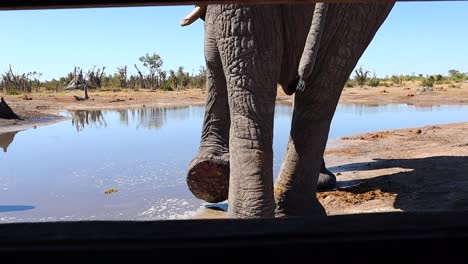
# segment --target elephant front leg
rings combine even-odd
[[[247,218],[274,217],[275,204],[273,192],[273,177],[272,173],[273,163],[273,124],[276,94],[276,85],[278,81],[282,55],[282,42],[277,40],[282,36],[282,27],[277,18],[280,17],[279,8],[275,6],[252,5],[254,6],[239,6],[235,8],[228,8],[218,17],[220,38],[218,42],[228,86],[228,96],[231,118],[229,149],[230,157],[230,171],[228,216],[234,218]]]
[[[324,32],[331,32],[322,36],[315,66],[311,76],[305,80],[306,87],[304,91],[296,94],[291,132],[286,155],[282,165],[279,177],[275,187],[275,198],[277,203],[276,216],[301,216],[325,214],[324,209],[316,198],[317,182],[331,121],[342,90],[346,81],[362,54],[393,7],[393,3],[373,3],[371,4],[334,4],[329,6]]]
[[[326,215],[325,210],[318,200],[315,194],[319,184],[324,184],[324,180],[333,179],[335,178],[321,173],[324,168],[323,154],[334,109],[332,103],[328,106],[326,106],[327,110],[323,108],[310,109],[305,101],[300,99],[301,95],[296,95],[295,107],[294,111],[291,131],[286,153],[281,167],[279,176],[274,189],[275,198],[277,207],[275,213],[277,217],[294,216]],[[304,112],[299,109],[309,109],[313,112],[308,111]]]
[[[195,158],[190,162],[187,178],[187,183],[190,190],[197,198],[214,203],[223,201],[228,198],[229,178],[230,171],[229,166],[229,150],[228,146],[229,142],[230,116],[228,102],[227,87],[222,65],[216,42],[213,37],[212,27],[207,25],[205,35],[205,56],[207,68],[207,94],[205,114],[199,151]]]

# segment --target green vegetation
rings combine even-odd
[[[361,65],[359,68],[355,70],[355,76],[354,80],[356,83],[358,85],[362,87],[363,86],[367,83],[369,71],[363,69]]]
[[[367,84],[372,87],[376,87],[380,85],[380,79],[376,77],[375,72],[373,76],[373,77],[368,80],[367,79]]]
[[[349,79],[346,81],[345,87],[351,88],[356,86],[356,84],[353,80]]]
[[[128,89],[137,90],[141,89],[160,90],[168,91],[185,89],[190,88],[204,88],[206,80],[206,70],[204,66],[200,67],[197,73],[187,73],[181,65],[176,71],[173,70],[165,71],[160,68],[163,66],[163,60],[157,53],[147,54],[139,58],[139,65],[133,64],[136,73],[130,75],[127,65],[120,66],[112,73],[108,73],[106,67],[99,68],[95,67],[84,72],[80,67],[76,67],[69,73],[65,76],[56,79],[40,81],[41,73],[36,72],[24,73],[15,73],[10,66],[8,71],[0,75],[0,91],[6,94],[12,94],[29,93],[35,91],[53,91],[57,92],[65,90],[82,89],[102,90]]]
[[[403,81],[403,77],[402,76],[392,75],[390,79],[391,82],[395,85],[401,85]]]
[[[433,87],[435,80],[436,79],[432,76],[430,76],[428,77],[423,79],[421,83],[422,86],[425,87]]]
[[[134,64],[135,74],[129,74],[128,65],[117,67],[113,73],[108,73],[106,67],[99,68],[95,67],[86,71],[77,66],[65,76],[55,79],[40,81],[42,74],[37,72],[21,73],[15,73],[10,65],[8,70],[0,75],[0,91],[6,94],[17,94],[44,91],[58,92],[65,90],[81,89],[100,90],[114,90],[127,89],[136,90],[143,89],[169,91],[180,90],[190,88],[204,88],[206,81],[206,69],[203,65],[196,72],[189,73],[181,66],[176,70],[162,70],[163,60],[157,53],[147,54],[138,58],[140,65]],[[355,70],[355,76],[347,80],[345,87],[367,86],[372,87],[383,86],[387,87],[394,86],[399,86],[408,81],[418,82],[421,87],[431,87],[438,85],[447,84],[449,88],[460,88],[463,82],[468,81],[468,72],[463,72],[453,69],[449,70],[447,75],[438,74],[423,76],[423,74],[395,75],[378,78],[375,73],[370,77],[370,72],[361,66]]]
[[[375,73],[370,78],[369,75],[370,71],[366,70],[361,66],[355,70],[355,74],[353,78],[349,78],[344,86],[350,88],[357,86],[368,86],[372,87],[383,86],[388,87],[392,85],[395,86],[399,86],[403,84],[403,82],[408,81],[419,82],[422,87],[432,87],[436,84],[449,84],[449,88],[460,88],[462,82],[468,81],[468,72],[464,73],[453,69],[448,71],[447,75],[440,74],[423,76],[423,74],[417,74],[413,73],[409,75],[397,75],[387,76],[384,78],[378,78]]]

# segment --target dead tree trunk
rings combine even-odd
[[[75,67],[73,74],[73,78],[70,82],[65,89],[68,90],[72,90],[83,89],[83,87],[85,84],[85,82],[83,78],[83,73],[81,68]]]
[[[84,87],[85,95],[84,99],[87,100],[89,99],[88,92],[88,87],[85,83]]]
[[[138,73],[140,78],[140,82],[141,88],[145,89],[146,87],[145,79],[142,73],[139,69],[135,63],[134,66]]]
[[[5,101],[3,97],[1,97],[0,102],[0,118],[5,119],[22,119],[17,115],[16,115],[10,107]]]
[[[88,92],[88,87],[85,83],[84,85],[84,89],[85,95],[84,97],[80,97],[75,95],[74,98],[75,96],[75,100],[80,101],[88,100],[89,99]]]

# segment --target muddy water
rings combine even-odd
[[[203,209],[204,203],[194,198],[186,187],[185,178],[187,164],[197,151],[204,111],[203,107],[191,106],[175,108],[149,108],[115,111],[82,111],[62,113],[70,118],[63,122],[40,128],[0,135],[0,222],[48,221],[69,220],[139,220],[188,218]],[[342,136],[379,130],[468,121],[468,106],[443,106],[419,107],[408,105],[339,105],[330,132],[330,138],[335,139]],[[275,119],[275,158],[274,173],[278,172],[282,155],[285,150],[292,109],[288,106],[278,105]]]

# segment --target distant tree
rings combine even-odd
[[[97,70],[95,65],[92,70],[88,70],[87,76],[87,80],[86,82],[89,87],[90,88],[94,88],[94,89],[103,87],[102,86],[102,80],[104,75],[105,69],[105,67],[99,68]]]
[[[127,66],[120,66],[122,67],[117,67],[117,75],[119,82],[120,87],[122,88],[126,88],[127,86]]]
[[[178,83],[177,77],[174,71],[175,70],[169,70],[169,76],[168,81],[174,86],[171,88],[176,89],[177,89]]]
[[[146,55],[139,58],[139,61],[142,62],[144,67],[148,68],[149,72],[150,72],[148,78],[149,84],[150,86],[155,88],[159,88],[159,76],[163,62],[162,58],[158,54],[154,53],[151,56],[147,53]]]
[[[464,79],[468,79],[468,75],[466,75],[459,71],[454,69],[452,69],[448,71],[449,75],[449,77],[452,81],[459,82],[463,81]]]
[[[33,87],[35,86],[37,87],[41,85],[41,83],[38,78],[43,74],[36,72],[31,72],[20,74],[13,72],[11,65],[10,64],[9,70],[2,74],[0,80],[0,89],[2,89],[4,93],[9,94],[27,93],[31,92]]]
[[[192,84],[194,87],[203,88],[205,87],[206,81],[206,69],[204,66],[200,66],[199,70],[197,75],[192,77]]]
[[[359,68],[355,70],[355,78],[354,78],[356,83],[360,86],[362,86],[367,82],[369,71],[363,69],[361,65]]]
[[[177,79],[180,85],[184,86],[182,87],[187,87],[190,82],[190,77],[188,73],[184,72],[184,68],[183,66],[179,66],[176,76],[177,76]]]
[[[167,77],[167,73],[166,71],[162,71],[160,72],[160,76],[161,82],[165,83],[164,82],[166,81]]]
[[[425,87],[433,87],[435,80],[433,76],[429,76],[429,77],[424,78],[421,83],[422,86]]]

